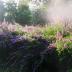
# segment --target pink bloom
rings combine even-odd
[[[67,46],[68,45],[64,44],[64,48],[67,48]]]
[[[55,43],[51,44],[50,43],[49,48],[56,48],[55,44],[53,44]]]

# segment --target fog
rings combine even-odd
[[[48,14],[47,16],[51,21],[52,22],[57,22],[58,20],[62,21],[66,19],[72,19],[72,0],[51,0],[51,2],[49,6],[48,7],[48,12],[47,10]]]

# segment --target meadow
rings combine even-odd
[[[72,72],[72,37],[71,26],[65,25],[60,23],[52,25],[38,26],[40,25],[35,26],[31,25],[32,26],[26,26],[28,25],[24,26],[24,27],[18,24],[13,24],[15,25],[3,23],[0,26],[0,72],[54,72],[52,71],[59,72]]]

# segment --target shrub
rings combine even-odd
[[[0,64],[3,71],[7,71],[8,72],[8,71],[15,72],[24,72],[22,71],[27,72],[36,72],[36,71],[40,72],[45,71],[43,72],[48,71],[46,72],[51,71],[50,67],[51,68],[55,71],[57,70],[57,66],[55,65],[57,65],[56,50],[54,49],[49,49],[47,48],[49,44],[49,42],[47,40],[40,38],[35,39],[30,41],[26,39],[22,39],[21,37],[15,36],[11,38],[10,36],[7,40],[9,42],[3,43],[6,44],[6,47],[2,48],[1,46],[0,51],[1,54],[0,53],[0,59],[1,63]],[[44,68],[47,66],[49,68]],[[1,55],[2,54],[2,57]],[[46,65],[43,65],[44,64]]]
[[[45,29],[42,30],[44,31],[46,30],[47,32],[47,34],[42,32],[40,33],[44,33],[41,35],[45,35],[43,34],[47,35],[45,37],[43,36],[44,37],[40,36],[35,36],[37,35],[33,36],[31,35],[32,38],[30,39],[28,38],[24,38],[23,35],[25,36],[27,34],[27,37],[28,37],[30,33],[28,34],[26,33],[18,30],[15,32],[9,33],[12,35],[6,36],[0,36],[0,68],[2,68],[1,70],[9,72],[49,72],[47,71],[51,72],[53,71],[58,72],[60,69],[60,72],[65,72],[69,70],[70,69],[72,69],[72,43],[71,39],[61,38],[63,39],[56,39],[55,37],[58,30],[58,29],[50,27],[49,30],[47,27],[47,30]],[[53,33],[50,33],[51,32]]]
[[[72,55],[71,57],[72,53],[72,49],[68,49],[70,48],[66,49],[65,49],[62,51],[61,52],[59,55],[59,64],[60,62],[59,68],[63,71],[64,69],[64,72],[71,69],[72,67],[72,61],[71,63],[72,59]]]
[[[55,32],[54,28],[50,27],[46,27],[48,28],[44,28],[42,31],[42,36],[47,39],[51,40],[51,41],[55,39],[56,30]]]
[[[64,47],[64,42],[62,41],[57,40],[55,44],[59,53],[62,51],[63,51]]]
[[[72,62],[72,55],[71,57],[72,53],[72,42],[69,40],[64,40],[66,41],[62,40],[58,41],[60,40],[56,41],[56,45],[59,58],[59,65],[60,63],[59,67],[61,71],[62,72],[63,71],[64,72],[70,69],[71,69],[72,65],[71,60]]]

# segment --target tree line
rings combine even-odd
[[[46,23],[45,19],[41,16],[44,15],[45,11],[44,13],[45,9],[47,9],[45,2],[45,0],[42,5],[40,5],[41,1],[39,4],[39,9],[38,7],[37,9],[31,11],[29,5],[30,1],[32,4],[32,1],[30,0],[20,0],[18,4],[13,0],[12,1],[10,0],[6,2],[4,2],[1,0],[0,1],[0,22],[1,24],[4,20],[8,23],[13,23],[11,24],[18,23],[22,25],[29,24],[42,24]],[[37,5],[38,6],[37,4],[39,3],[37,1],[36,3],[36,7]],[[47,1],[48,0],[46,0],[46,1]]]

